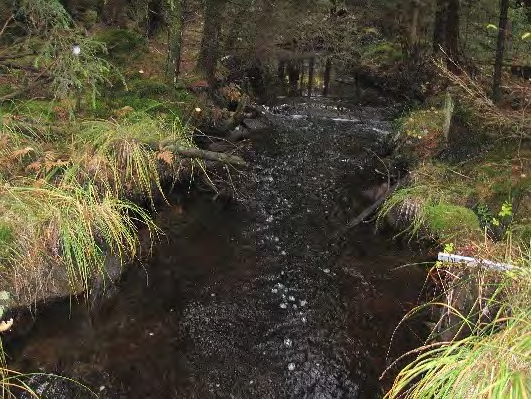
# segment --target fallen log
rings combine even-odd
[[[337,237],[345,233],[349,230],[353,228],[363,222],[377,210],[391,195],[396,189],[400,187],[406,182],[406,178],[403,178],[394,185],[389,187],[387,191],[379,197],[376,201],[366,208],[355,218],[349,222],[334,235]]]
[[[213,161],[229,164],[234,166],[238,166],[245,167],[249,164],[242,158],[238,156],[210,151],[194,148],[187,148],[177,145],[168,145],[164,147],[167,150],[180,155],[184,157],[191,158],[196,158]]]

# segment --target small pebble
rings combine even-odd
[[[154,336],[154,333],[152,332],[149,333],[150,336]]]
[[[274,288],[270,291],[275,294],[278,293],[278,289]]]
[[[292,340],[288,338],[285,338],[284,343],[286,347],[291,347],[292,345]]]
[[[300,306],[303,307],[307,305],[307,301],[305,300],[301,300],[300,302]]]
[[[285,309],[287,308],[287,304],[283,303],[281,303],[280,306],[280,308]]]
[[[293,301],[291,302],[295,301],[295,297],[294,296],[290,296],[288,297],[289,301]]]
[[[330,272],[330,269],[324,269],[323,272],[327,274],[331,273]]]
[[[105,386],[100,386],[99,389],[100,392],[104,391],[106,388]]]
[[[296,367],[294,363],[289,363],[288,366],[288,370],[290,371],[294,371]]]

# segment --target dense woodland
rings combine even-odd
[[[391,174],[379,221],[407,205],[416,211],[397,227],[414,239],[428,239],[445,252],[512,265],[509,271],[456,267],[440,261],[427,272],[442,292],[434,301],[445,310],[425,345],[406,359],[411,362],[401,371],[387,397],[436,398],[526,398],[531,392],[530,256],[531,230],[531,148],[531,1],[527,0],[71,0],[0,0],[0,315],[12,305],[31,306],[44,299],[90,291],[94,278],[105,270],[105,253],[112,253],[124,263],[138,255],[140,225],[158,235],[149,211],[164,202],[169,183],[197,181],[215,191],[231,191],[228,182],[249,164],[241,157],[241,143],[248,139],[233,130],[257,111],[253,105],[281,92],[293,96],[327,95],[333,83],[350,82],[359,90],[369,86],[404,106],[396,119],[392,154],[384,161],[392,168],[407,168],[407,180]],[[230,147],[209,146],[200,136],[204,133],[226,138],[234,144]],[[463,289],[475,292],[472,302],[456,301]],[[13,372],[2,367],[3,382],[9,382]],[[51,269],[57,284],[47,284]],[[0,329],[9,330],[12,322],[4,321]]]

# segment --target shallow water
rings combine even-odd
[[[340,237],[336,233],[372,201],[361,193],[383,183],[373,169],[382,167],[371,151],[379,153],[391,129],[389,108],[351,106],[338,100],[320,98],[268,107],[268,117],[273,127],[253,138],[255,167],[241,188],[238,201],[220,203],[200,194],[178,199],[156,218],[166,234],[145,263],[132,265],[114,290],[90,313],[81,305],[58,303],[39,313],[39,322],[28,336],[13,346],[15,364],[25,370],[39,370],[65,375],[83,382],[103,398],[379,398],[393,374],[380,382],[379,376],[393,358],[420,343],[420,327],[412,322],[395,331],[398,322],[415,303],[424,281],[424,272],[416,267],[396,268],[420,260],[414,251],[385,232],[376,232],[373,224],[362,224]],[[86,398],[91,394],[67,381],[45,377],[33,377],[32,384],[48,398]]]

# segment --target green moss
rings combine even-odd
[[[441,238],[446,238],[462,232],[480,232],[479,220],[476,214],[470,209],[460,206],[453,205],[445,203],[440,203],[435,205],[427,206],[425,210],[425,222],[430,231]]]
[[[123,29],[109,29],[100,33],[96,38],[99,41],[104,42],[107,48],[109,57],[115,61],[120,63],[124,63],[129,60],[138,58],[146,48],[146,38],[134,31]]]
[[[129,83],[129,91],[140,97],[150,97],[167,96],[171,96],[175,93],[175,89],[172,86],[165,83],[157,80],[139,79],[135,79]]]
[[[46,100],[30,100],[23,102],[11,102],[5,107],[5,111],[12,114],[27,116],[29,118],[33,120],[42,120],[51,121],[54,119],[53,108],[54,105],[53,102]]]
[[[0,245],[4,244],[5,243],[11,243],[13,239],[13,232],[10,226],[2,222],[0,222]]]
[[[11,85],[7,84],[0,84],[0,97],[3,96],[10,94],[15,91]]]
[[[126,106],[132,107],[136,111],[146,112],[152,115],[157,115],[166,114],[172,117],[183,117],[188,109],[193,105],[197,103],[197,99],[191,94],[185,90],[177,89],[167,84],[163,81],[154,79],[134,78],[128,82],[128,90],[109,90],[104,92],[102,97],[97,99],[95,108],[91,111],[91,115],[100,118],[106,118],[112,115],[118,110]]]
[[[385,41],[379,41],[381,42],[372,43],[363,47],[361,50],[361,58],[365,64],[372,65],[385,65],[392,64],[403,60],[403,53],[398,43],[396,43]]]
[[[438,133],[442,132],[444,121],[444,113],[441,111],[434,108],[428,110],[424,110],[414,111],[399,120],[400,131],[405,135],[420,138],[429,134],[430,133]]]
[[[6,257],[9,253],[9,246],[13,243],[14,239],[14,234],[12,228],[8,225],[1,221],[0,222],[0,259]]]

